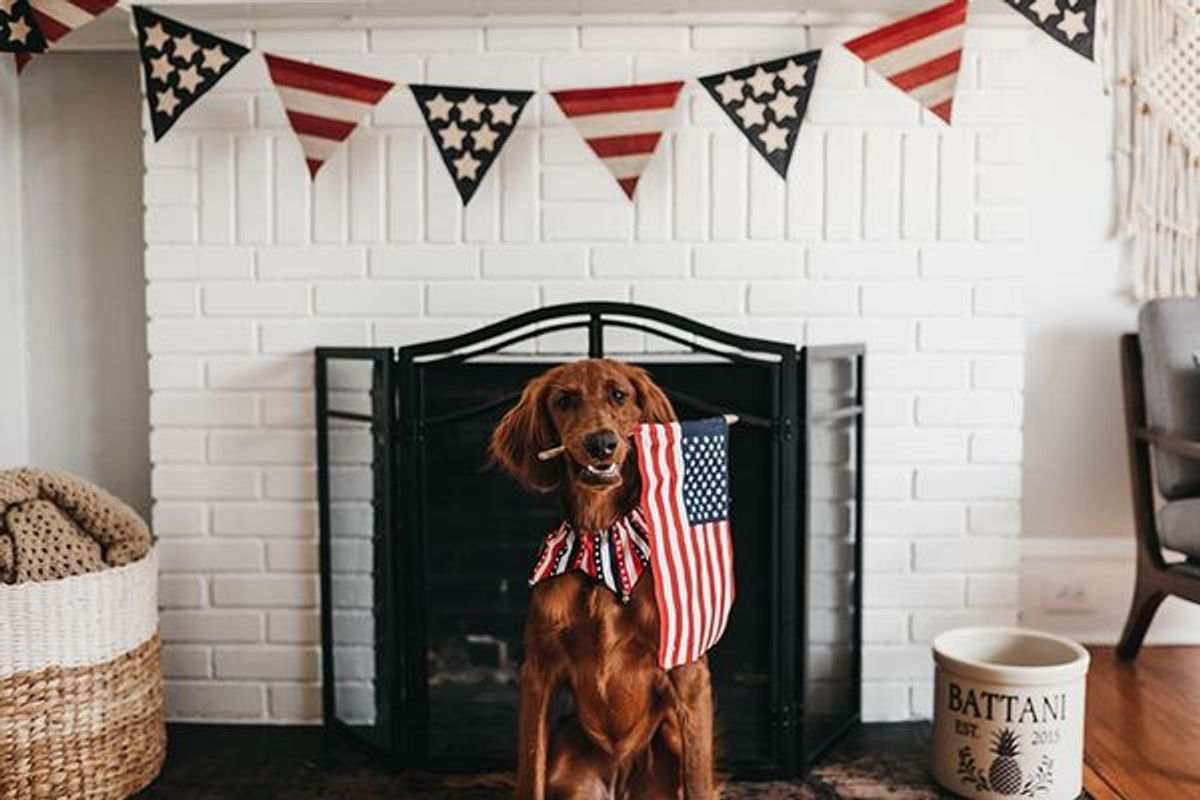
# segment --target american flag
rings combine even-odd
[[[674,108],[683,85],[682,81],[662,83],[555,91],[551,93],[564,115],[570,119],[589,146],[611,171],[624,193],[632,200],[639,179],[656,148],[664,129],[671,125]]]
[[[965,31],[967,0],[952,0],[933,9],[895,22],[845,43],[845,47],[866,62],[870,67],[946,122],[950,122],[954,95],[961,59]]]
[[[729,520],[728,425],[724,418],[717,418],[679,423],[640,425],[635,431],[642,485],[641,507],[650,536],[651,558],[660,623],[659,664],[664,670],[699,659],[720,640],[726,626],[735,595],[732,543]]]

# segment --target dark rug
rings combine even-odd
[[[136,797],[140,800],[222,800],[229,798],[296,800],[323,800],[335,798],[403,798],[407,800],[507,800],[511,795],[512,777],[506,774],[456,777],[410,772],[390,772],[344,737],[327,735],[320,728],[294,727],[170,725],[167,763],[158,781]],[[858,798],[874,800],[922,800],[954,797],[938,790],[931,782],[926,768],[929,728],[927,723],[866,724],[848,734],[804,779],[789,782],[729,783],[722,788],[721,800],[825,800],[835,798]]]

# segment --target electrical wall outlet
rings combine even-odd
[[[1048,612],[1071,613],[1087,613],[1095,611],[1092,589],[1081,581],[1058,577],[1048,577],[1043,579],[1042,588],[1042,606],[1044,611]]]

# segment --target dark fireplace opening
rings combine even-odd
[[[743,777],[795,775],[859,717],[861,665],[862,347],[801,348],[729,334],[655,309],[595,302],[541,309],[453,339],[400,348],[319,348],[316,361],[326,723],[361,738],[399,766],[462,772],[512,768],[515,752],[521,636],[529,594],[527,579],[539,542],[562,518],[557,498],[531,496],[486,463],[486,445],[493,428],[529,379],[557,363],[587,355],[611,355],[645,366],[671,398],[681,418],[738,413],[730,447],[737,600],[725,636],[710,655],[723,766]]]

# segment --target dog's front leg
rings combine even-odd
[[[676,667],[669,672],[670,679],[675,688],[678,707],[682,748],[682,781],[685,800],[713,800],[713,706],[710,674],[705,657],[698,661]]]
[[[520,698],[518,728],[518,757],[515,800],[544,800],[546,788],[548,752],[548,714],[554,687],[554,677],[546,671],[535,654],[528,652],[520,673]]]

